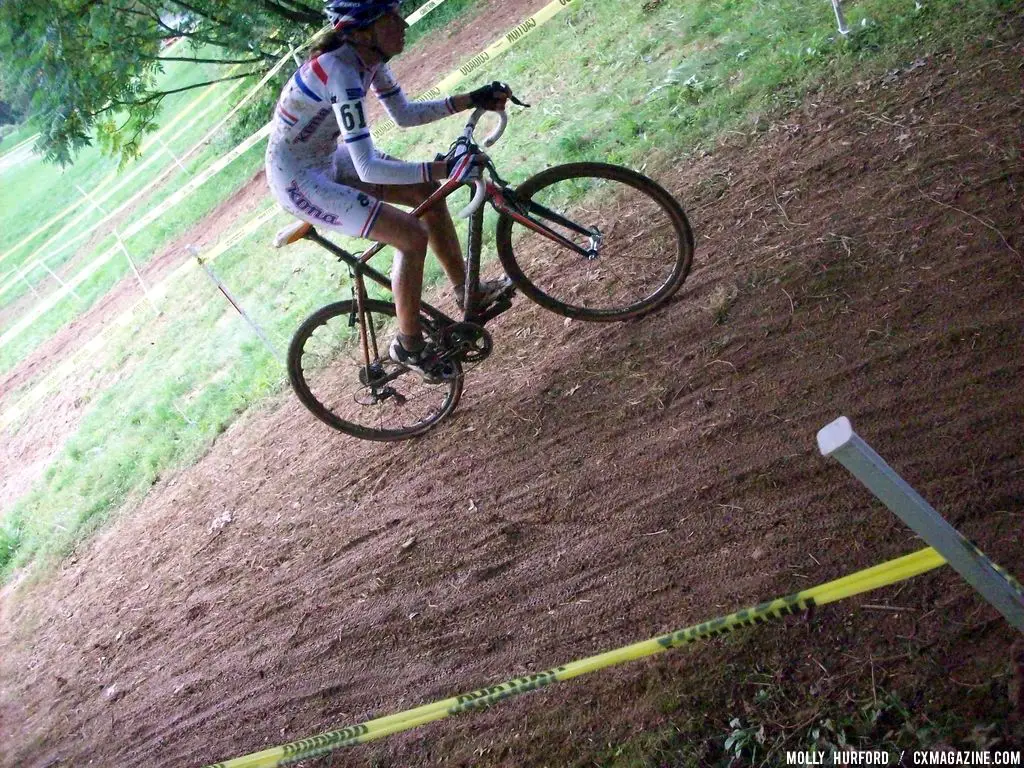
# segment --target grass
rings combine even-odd
[[[97,146],[81,151],[73,167],[62,169],[37,159],[0,172],[0,205],[4,211],[4,230],[0,242],[0,269],[3,273],[15,267],[30,268],[35,261],[44,260],[49,267],[56,269],[74,257],[87,261],[96,254],[89,251],[79,252],[83,243],[80,239],[77,247],[62,247],[65,241],[98,223],[105,216],[104,211],[115,211],[124,205],[138,203],[149,187],[166,168],[177,168],[169,153],[181,156],[208,131],[213,122],[228,111],[245,86],[235,89],[231,98],[224,98],[234,84],[224,83],[211,88],[169,95],[163,102],[162,119],[165,126],[177,119],[176,123],[144,142],[150,153],[124,169],[131,183],[124,183],[124,176],[118,177],[119,159],[104,154]],[[193,65],[175,62],[168,66],[162,83],[187,85],[215,77],[226,69],[215,65]],[[83,191],[97,197],[116,187],[121,188],[100,203],[102,210],[88,203],[77,206],[46,230],[28,239],[43,220],[39,211],[60,212],[83,198]],[[223,136],[200,154],[192,157],[187,167],[201,167],[226,150]],[[23,281],[16,281],[10,286],[3,286],[0,302],[11,305],[29,290]],[[54,288],[45,270],[33,267],[25,274],[28,282],[47,291]],[[146,202],[155,201],[173,192],[174,184],[162,186]],[[48,239],[63,228],[65,233],[47,246]],[[191,120],[201,112],[206,112],[198,121]]]
[[[0,126],[0,159],[21,143],[34,135],[35,131],[26,123],[15,125],[8,125]]]
[[[500,169],[515,182],[548,165],[580,159],[598,159],[632,165],[656,176],[663,167],[683,165],[692,154],[709,148],[725,130],[759,131],[824,82],[849,82],[986,32],[997,14],[1011,10],[1006,0],[931,0],[925,3],[862,0],[847,11],[856,33],[849,41],[837,36],[829,4],[748,0],[634,2],[606,0],[570,8],[460,88],[467,89],[494,78],[509,81],[533,108],[514,111],[507,136],[492,152]],[[217,436],[244,411],[285,386],[284,369],[220,297],[201,271],[192,269],[166,285],[158,318],[143,303],[128,324],[106,332],[104,346],[75,369],[78,381],[93,379],[96,391],[77,430],[38,483],[12,506],[0,526],[0,568],[5,575],[34,562],[53,562],[116,513],[138,501],[159,478],[197,460]],[[278,252],[267,247],[272,231],[289,220],[282,214],[221,256],[212,266],[281,351],[303,316],[321,304],[347,295],[343,271],[315,246],[303,243]],[[259,160],[255,150],[215,183],[129,247],[143,259],[246,179]],[[119,257],[80,288],[81,306],[69,299],[12,351],[0,350],[0,370],[5,370],[88,304],[96,301],[128,268]],[[390,134],[381,149],[411,160],[427,159],[451,140],[460,124],[449,121]],[[58,175],[44,175],[25,196],[37,201],[68,183]],[[101,161],[84,158],[79,178],[98,179],[110,170]],[[708,307],[720,322],[727,320],[728,293]],[[445,14],[469,9],[470,0],[447,0]],[[493,212],[485,226],[485,249],[493,250]],[[21,204],[4,181],[1,204]],[[440,268],[430,259],[427,281],[440,279]]]
[[[930,717],[916,701],[921,697],[916,692],[882,688],[849,691],[843,701],[817,699],[805,690],[785,690],[779,683],[763,684],[750,699],[731,701],[732,710],[744,712],[717,718],[689,717],[672,709],[672,724],[621,744],[610,745],[603,759],[594,762],[601,768],[652,768],[663,766],[679,768],[787,765],[787,752],[814,756],[815,764],[831,765],[831,755],[851,750],[887,753],[892,766],[903,752],[954,748],[973,751],[1016,748],[1003,723],[973,724],[970,731],[955,713]],[[802,721],[790,727],[785,724],[795,713],[802,713]]]

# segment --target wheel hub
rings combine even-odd
[[[591,231],[590,244],[587,259],[591,261],[595,260],[599,257],[601,249],[603,245],[604,236],[597,227],[593,227]]]

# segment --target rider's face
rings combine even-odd
[[[396,12],[389,12],[380,18],[374,26],[378,45],[389,57],[397,55],[404,49],[405,31],[408,26],[402,17]]]

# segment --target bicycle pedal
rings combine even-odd
[[[481,325],[485,324],[499,315],[503,313],[512,307],[511,295],[503,297],[505,298],[500,297],[490,304],[478,317],[475,321]]]

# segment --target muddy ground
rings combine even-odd
[[[160,484],[138,508],[76,554],[55,577],[3,597],[3,766],[199,765],[298,739],[640,640],[843,575],[924,546],[838,465],[817,455],[814,433],[840,414],[954,524],[1018,577],[1024,572],[1024,468],[1021,464],[1024,356],[1024,184],[1021,26],[1016,22],[962,54],[937,54],[837,92],[821,90],[783,118],[752,125],[704,156],[666,159],[652,147],[652,173],[685,204],[699,240],[693,273],[668,309],[640,321],[602,327],[565,321],[525,302],[493,324],[497,352],[469,376],[456,416],[423,439],[389,446],[362,443],[330,432],[285,394],[231,428],[197,466]],[[780,734],[793,733],[827,705],[849,708],[890,691],[958,744],[982,726],[997,743],[1021,738],[1011,699],[1013,631],[947,568],[898,586],[816,611],[810,620],[789,619],[526,696],[482,714],[452,719],[321,761],[326,765],[591,765],[609,755],[608,745],[666,725],[725,735],[730,716],[755,717],[754,693],[765,685],[781,697],[769,711]]]

